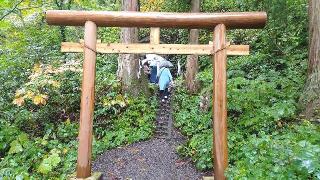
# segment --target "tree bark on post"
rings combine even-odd
[[[92,132],[93,124],[94,102],[95,79],[96,69],[95,71],[96,61],[96,43],[97,27],[95,23],[90,21],[85,22],[85,26],[84,45],[85,43],[84,52],[83,72],[82,83],[82,89],[80,109],[80,117],[79,140],[78,152],[77,167],[77,178],[85,178],[90,177],[91,173],[91,166]]]
[[[320,1],[318,0],[309,0],[309,54],[308,73],[308,77],[316,71],[319,73],[320,61]]]
[[[190,94],[191,93],[195,93],[197,92],[199,87],[199,83],[196,79],[196,76],[198,72],[198,55],[189,55],[187,56],[186,69],[186,86]],[[189,34],[189,44],[198,44],[199,32],[199,30],[197,29],[190,29]],[[192,0],[191,3],[191,12],[195,13],[196,12],[200,12],[200,0]]]
[[[138,55],[132,54],[120,54],[118,60],[118,68],[117,75],[119,80],[121,81],[122,87],[123,92],[128,93],[134,96],[136,96],[143,92],[145,93],[147,90],[147,83],[140,83],[142,82],[144,78],[141,78],[141,74],[139,74],[139,62]],[[137,43],[138,41],[138,28],[122,28],[121,31],[121,36],[120,38],[122,43]],[[138,0],[122,0],[122,10],[125,11],[138,11]]]
[[[309,0],[309,47],[308,70],[308,75],[306,84],[305,91],[300,99],[305,107],[305,114],[307,118],[311,118],[316,115],[316,111],[320,109],[320,95],[319,97],[320,91],[320,0]],[[317,115],[320,116],[320,114]]]
[[[214,163],[214,179],[219,180],[225,179],[224,174],[228,164],[227,134],[227,72],[227,67],[226,41],[226,25],[220,24],[215,27],[214,34],[214,51],[215,53],[213,58],[214,70],[214,81],[213,104],[213,112],[214,142],[214,147],[213,151]]]

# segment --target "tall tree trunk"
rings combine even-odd
[[[308,77],[306,85],[305,92],[302,98],[305,106],[305,114],[307,118],[311,118],[312,116],[317,115],[315,113],[320,110],[320,53],[320,0],[309,0],[309,49],[308,72]]]
[[[199,83],[196,79],[196,76],[198,72],[198,56],[196,55],[189,55],[187,56],[186,71],[186,86],[190,94],[191,93],[195,93],[197,92],[199,87]],[[199,30],[197,29],[191,29],[189,33],[189,44],[198,44],[199,32]],[[200,0],[191,0],[191,12],[200,12]]]
[[[73,2],[73,0],[66,1],[62,0],[58,1],[59,0],[56,0],[54,1],[59,10],[70,10],[71,8],[71,6]],[[61,40],[62,42],[66,42],[66,26],[60,26],[60,34]],[[66,61],[66,57],[67,57],[65,53],[64,52],[63,57],[64,61]]]
[[[64,42],[66,41],[65,28],[65,26],[60,26],[60,29],[61,41]],[[64,10],[64,4],[63,0],[57,1],[59,0],[55,0],[55,3],[59,10]]]
[[[142,91],[144,94],[147,90],[147,83],[140,83],[145,79],[141,77],[139,69],[139,60],[137,55],[133,54],[120,54],[118,60],[118,68],[117,75],[121,82],[123,92],[127,93],[134,96],[139,95]],[[138,28],[122,28],[121,31],[121,42],[124,43],[137,43],[138,41]],[[122,10],[125,11],[136,11],[139,9],[138,6],[138,0],[122,0]]]

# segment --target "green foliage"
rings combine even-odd
[[[83,38],[83,29],[72,27],[65,28],[48,26],[45,22],[41,7],[45,7],[49,9],[68,9],[67,0],[57,5],[55,1],[48,1],[43,4],[39,1],[24,1],[18,8],[33,6],[32,10],[23,12],[21,21],[16,19],[19,10],[14,11],[0,22],[0,85],[1,94],[0,99],[0,179],[67,179],[67,176],[75,171],[77,155],[79,120],[81,76],[82,55],[60,53],[60,44],[64,37],[69,41],[78,41]],[[108,149],[150,138],[153,130],[153,122],[155,118],[155,99],[141,97],[132,99],[121,93],[120,82],[116,79],[117,61],[117,55],[98,55],[97,60],[96,83],[96,99],[95,104],[93,157]],[[119,10],[120,1],[102,1],[98,0],[93,2],[89,1],[72,1],[71,9]],[[104,42],[119,42],[120,28],[100,28],[98,37]],[[9,5],[0,3],[1,8],[9,10],[18,2],[8,1]],[[33,18],[27,18],[31,13]]]
[[[192,157],[192,160],[196,163],[196,167],[201,170],[203,170],[214,167],[213,166],[212,161],[211,155],[212,157],[212,138],[213,140],[212,134],[212,130],[210,129],[206,129],[201,132],[196,134],[190,138],[187,144],[178,147],[177,150],[180,154],[184,156],[188,156]]]
[[[43,160],[39,166],[37,170],[39,172],[43,174],[47,174],[53,170],[53,168],[54,168],[60,163],[61,159],[59,156],[60,153],[59,150],[53,149],[50,151],[50,155],[44,159]]]
[[[9,126],[6,122],[1,121],[0,120],[1,124],[3,123],[3,125],[0,126],[1,127],[0,136],[0,154],[2,158],[3,156],[3,154],[8,151],[11,147],[10,143],[14,141],[16,138],[18,134],[18,130],[17,128],[13,126]]]
[[[44,135],[41,137],[33,137],[31,142],[26,134],[13,126],[8,124],[1,125],[0,134],[1,155],[4,157],[1,161],[0,169],[0,178],[8,178],[29,177],[38,179],[47,177],[58,177],[63,179],[74,171],[77,155],[77,143],[76,138],[78,134],[78,124],[67,119],[65,122],[53,123],[46,122],[45,126],[43,130]],[[93,155],[94,157],[108,149],[117,147],[121,145],[126,145],[138,141],[150,138],[154,127],[153,122],[155,118],[155,99],[146,100],[145,98],[131,99],[128,107],[119,114],[109,114],[113,117],[107,121],[107,124],[99,124],[108,128],[105,129],[99,128],[95,122],[94,126],[94,132]]]
[[[29,142],[28,137],[25,133],[23,133],[17,136],[16,140],[15,140],[10,143],[10,148],[8,152],[8,154],[13,154],[18,153],[23,151],[23,147],[26,147],[28,143]]]
[[[161,11],[168,12],[186,12],[190,10],[190,5],[189,0],[165,0],[162,4]]]
[[[94,127],[96,136],[100,139],[93,143],[99,148],[96,149],[97,153],[101,153],[106,149],[113,148],[122,145],[130,144],[134,142],[147,139],[151,137],[154,127],[153,122],[156,116],[155,112],[156,108],[156,99],[154,98],[148,100],[144,98],[134,99],[129,100],[129,104],[127,110],[119,116],[118,114],[114,115],[110,114],[108,115],[112,115],[112,122],[106,122],[108,126],[100,124]]]
[[[203,0],[202,9],[207,12],[228,11],[241,11],[264,10],[268,11],[268,23],[266,28],[262,30],[236,30],[228,33],[228,38],[238,44],[250,44],[252,51],[250,56],[228,58],[227,88],[228,106],[228,131],[229,167],[227,174],[228,178],[235,179],[319,179],[319,126],[308,123],[296,123],[299,108],[297,103],[304,84],[307,58],[307,23],[302,19],[307,19],[306,1],[248,1],[244,0],[234,1],[209,1]],[[202,89],[200,95],[188,95],[181,85],[176,92],[175,103],[175,125],[181,129],[183,133],[189,137],[189,141],[177,149],[182,155],[191,157],[198,169],[212,169],[211,153],[212,145],[212,111],[204,112],[200,110],[199,105],[204,100],[199,97],[209,97],[208,104],[211,111],[212,105],[210,100],[213,89],[213,84],[211,58],[202,56],[199,60],[200,72],[197,77],[201,83]],[[204,30],[200,35],[200,40],[205,43],[212,39]]]
[[[229,179],[242,179],[248,177],[251,179],[259,179],[268,177],[270,179],[319,179],[320,171],[319,154],[320,156],[319,135],[319,128],[307,122],[306,122],[301,125],[291,125],[285,126],[283,130],[279,132],[273,132],[272,134],[268,135],[261,131],[258,135],[251,135],[245,143],[236,143],[237,147],[231,150],[232,155],[230,159],[234,160],[234,164],[231,165],[227,173]]]
[[[268,12],[268,24],[263,30],[238,30],[228,31],[228,39],[235,44],[251,44],[251,56],[228,57],[228,127],[229,167],[227,175],[231,179],[320,179],[319,150],[319,125],[296,121],[299,108],[297,104],[305,79],[308,40],[307,35],[307,0],[263,0],[259,1],[245,0],[203,0],[201,6],[202,12],[254,11],[263,10]],[[92,1],[84,0],[68,1],[26,1],[17,5],[18,1],[0,1],[1,16],[6,15],[0,22],[0,138],[0,179],[66,179],[74,170],[77,157],[77,143],[81,79],[81,73],[70,68],[68,64],[79,64],[73,68],[81,70],[82,55],[60,53],[60,41],[65,40],[77,42],[83,38],[83,29],[75,27],[54,27],[46,25],[42,8],[49,9],[114,10],[120,10],[121,0],[98,0]],[[121,92],[121,85],[115,76],[117,68],[117,55],[98,55],[97,60],[93,150],[94,157],[106,150],[150,138],[154,127],[156,99],[143,97],[131,98]],[[177,80],[178,88],[175,94],[175,125],[189,138],[188,142],[177,149],[184,156],[191,157],[197,168],[204,170],[212,168],[212,113],[200,110],[201,96],[211,97],[212,88],[212,59],[208,56],[201,56],[199,61],[200,71],[198,78],[202,85],[201,94],[190,96]],[[142,1],[146,9],[173,12],[187,12],[190,8],[190,0],[160,0],[158,1]],[[167,43],[188,43],[188,29],[161,29],[161,40]],[[119,42],[120,28],[99,28],[99,39],[106,43]],[[199,40],[203,45],[212,40],[212,30],[201,30]],[[179,60],[184,66],[186,56],[175,56],[169,55],[169,59],[174,62]],[[148,36],[148,29],[142,29],[139,36],[144,37]],[[212,107],[210,98],[207,106]],[[162,7],[152,7],[154,3]]]
[[[73,167],[71,166],[75,163],[76,157],[76,153],[69,152],[67,151],[72,151],[76,152],[76,142],[73,137],[73,141],[66,143],[62,143],[55,137],[55,133],[52,133],[52,130],[48,128],[47,133],[43,138],[33,138],[32,141],[26,139],[25,133],[20,131],[16,131],[19,135],[16,140],[11,141],[11,149],[7,152],[5,152],[5,157],[1,160],[0,171],[0,178],[9,179],[17,178],[22,177],[27,179],[29,178],[33,178],[37,179],[41,178],[56,177],[64,178],[67,174],[72,172]],[[21,149],[17,150],[17,143],[19,143]],[[10,151],[14,148],[14,152],[10,152]],[[65,164],[69,164],[68,168]],[[65,167],[57,167],[62,165]],[[71,154],[73,158],[69,157]],[[5,129],[6,127],[0,127]]]
[[[178,100],[176,105],[175,106],[176,109],[183,107],[183,108],[175,113],[175,125],[180,129],[187,135],[190,136],[201,132],[204,130],[209,129],[212,127],[211,122],[207,120],[210,119],[211,115],[200,111],[199,108],[195,108],[195,105],[199,104],[200,100],[199,101],[199,97],[195,97],[186,95],[184,89],[179,90],[175,92],[175,99]]]

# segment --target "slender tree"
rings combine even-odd
[[[195,93],[197,92],[199,87],[199,83],[196,79],[196,76],[198,72],[198,56],[196,55],[189,55],[188,57],[187,55],[186,72],[185,77],[186,82],[186,86],[189,92],[191,93]],[[192,44],[198,44],[199,32],[199,30],[197,29],[191,29],[189,33],[189,43]],[[200,12],[200,0],[191,0],[191,12]]]
[[[145,78],[142,77],[143,73],[139,73],[139,60],[137,55],[133,54],[120,54],[118,60],[118,68],[117,75],[121,82],[123,92],[128,93],[135,96],[141,93],[146,93],[147,91],[147,83],[144,82]],[[120,38],[122,43],[137,43],[138,41],[138,28],[122,28],[121,31],[121,38]],[[137,0],[122,0],[122,10],[125,11],[138,11],[139,9],[139,1]]]
[[[73,0],[63,1],[65,0],[56,0],[54,1],[56,6],[57,6],[59,10],[70,10],[71,8],[71,7]],[[64,42],[66,41],[66,26],[60,26],[61,41]]]
[[[320,108],[320,0],[309,0],[309,48],[308,71],[308,76],[306,85],[305,92],[301,98],[305,107],[305,114],[307,118],[311,118]]]

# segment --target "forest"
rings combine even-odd
[[[0,180],[15,179],[68,179],[76,172],[80,111],[83,53],[69,53],[61,52],[61,42],[79,42],[84,39],[84,28],[79,26],[49,26],[44,13],[49,10],[118,11],[130,10],[125,7],[126,2],[135,3],[134,11],[149,12],[201,12],[206,13],[264,11],[269,15],[266,25],[263,29],[240,29],[227,31],[227,38],[231,44],[250,45],[250,55],[242,56],[229,56],[227,61],[228,165],[225,175],[227,179],[320,179],[320,0],[314,0],[73,0],[0,0]],[[155,138],[157,113],[160,104],[157,97],[158,87],[149,83],[138,63],[142,56],[130,54],[109,54],[97,53],[95,81],[95,91],[93,124],[92,158],[93,162],[105,152],[125,147],[141,142],[147,142]],[[212,175],[214,166],[212,157],[213,147],[212,94],[214,87],[212,56],[200,55],[170,55],[162,56],[173,64],[171,71],[174,81],[174,93],[172,97],[173,127],[187,139],[174,150],[181,159],[187,159],[197,172]],[[149,41],[150,28],[98,27],[97,39],[104,43],[145,43]],[[160,28],[160,42],[164,44],[210,44],[214,37],[213,31],[206,29],[197,30],[165,28]]]

